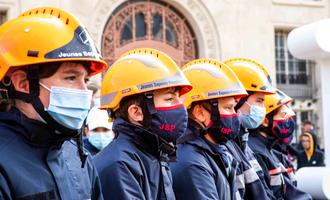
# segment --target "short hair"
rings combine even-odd
[[[197,101],[192,103],[189,109],[187,109],[188,117],[191,119],[195,119],[195,116],[194,118],[192,111],[193,113],[193,110],[196,105],[200,105],[211,113],[212,106],[209,100],[205,100],[201,101]]]
[[[141,107],[143,111],[144,108],[145,110],[143,103],[145,100],[145,98],[144,94],[137,94],[129,96],[123,98],[120,102],[119,104],[119,108],[115,111],[112,117],[117,118],[121,118],[127,121],[129,121],[128,118],[128,109],[131,105],[135,104]]]

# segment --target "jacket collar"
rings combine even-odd
[[[13,131],[18,134],[23,136],[27,141],[33,144],[40,146],[47,146],[56,144],[61,143],[72,138],[63,137],[63,134],[58,134],[53,130],[47,126],[47,124],[37,120],[31,119],[26,116],[16,108],[12,108],[9,112],[0,112],[0,122],[1,126]]]
[[[186,131],[185,135],[180,138],[179,137],[178,143],[187,143],[195,146],[208,152],[213,155],[220,154],[222,154],[224,149],[226,149],[225,145],[220,145],[214,144],[210,142],[204,137],[205,131],[205,129],[199,124],[192,119],[189,118],[188,123],[188,127]]]
[[[116,137],[120,137],[121,134],[128,136],[131,140],[133,142],[140,147],[140,148],[157,157],[161,157],[163,154],[167,154],[169,156],[175,159],[176,147],[172,143],[168,143],[168,142],[157,135],[157,134],[145,129],[141,126],[135,125],[126,121],[125,120],[121,118],[116,118],[113,124],[113,131],[115,132],[116,136]]]
[[[256,138],[268,148],[268,149],[272,149],[275,144],[277,140],[275,137],[269,136],[267,133],[267,137],[265,137],[258,132],[258,130],[249,130],[251,135]]]

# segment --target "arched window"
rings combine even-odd
[[[123,53],[131,49],[141,47],[149,47],[158,49],[168,54],[180,65],[182,65],[189,61],[198,57],[197,44],[194,32],[183,15],[176,10],[173,6],[159,1],[146,1],[130,0],[122,4],[116,9],[114,10],[107,23],[104,30],[102,44],[102,53],[106,61],[110,64]]]

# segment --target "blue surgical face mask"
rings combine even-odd
[[[59,123],[64,126],[71,129],[76,130],[80,129],[82,126],[84,121],[88,114],[90,108],[92,96],[92,91],[88,90],[84,90],[53,86],[49,89],[48,87],[41,83],[39,84],[50,92],[49,106],[45,109],[51,116],[54,119]]]
[[[250,105],[249,103],[245,102],[250,108],[250,113],[244,114],[246,113],[240,113],[239,118],[243,127],[249,129],[255,129],[259,127],[263,121],[266,114],[266,110],[265,107],[263,107],[255,105]]]
[[[95,147],[99,150],[101,150],[105,147],[113,140],[113,136],[111,131],[101,132],[90,131],[89,134],[88,141]]]

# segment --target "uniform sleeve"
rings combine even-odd
[[[5,177],[0,173],[0,199],[3,200],[10,200],[12,199],[10,194],[10,190],[6,180],[5,181]]]
[[[117,161],[108,166],[107,168],[102,171],[99,171],[100,178],[102,186],[102,190],[104,199],[109,199],[116,200],[114,199],[123,200],[128,200],[135,199],[144,200],[145,198],[143,191],[141,187],[143,179],[141,174],[137,172],[137,170],[132,168],[123,161]]]
[[[267,163],[266,163],[261,155],[255,154],[255,157],[259,164],[262,169],[262,174],[263,172],[262,178],[261,180],[263,185],[266,190],[266,191],[268,198],[273,199],[271,200],[275,200],[278,198],[276,198],[274,193],[270,184],[270,177],[268,171]]]
[[[250,183],[245,182],[245,188],[246,192],[245,194],[245,198],[250,199],[259,200],[257,199],[264,200],[270,200],[272,196],[272,194],[267,185],[260,180],[260,178],[255,171],[251,168],[251,169],[244,172],[245,178],[246,179],[250,177],[252,177],[252,175],[250,175],[254,173],[253,177],[256,176],[256,177],[253,182],[248,182]],[[250,174],[247,174],[249,171],[251,174]]]
[[[208,170],[201,166],[195,165],[191,165],[179,171],[173,172],[173,178],[174,190],[177,200],[190,199],[190,200],[211,199],[223,199],[218,196],[216,184],[213,175]],[[225,190],[221,192],[226,192]]]
[[[264,170],[260,165],[254,153],[247,144],[245,155],[248,155],[248,159],[250,164],[252,168],[248,169],[249,170],[244,171],[245,183],[246,190],[245,197],[246,199],[263,200],[276,199],[273,195],[271,190],[266,183],[263,170]]]
[[[266,182],[264,172],[262,171],[256,173],[258,174],[258,175],[262,185],[263,185],[263,187],[265,190],[266,194],[268,198],[274,200],[272,199],[276,199],[276,198],[273,193],[272,191]]]
[[[264,175],[264,179],[267,184],[268,188],[270,188],[270,177],[268,173],[268,169],[267,165],[262,157],[263,156],[261,156],[257,154],[256,153],[255,157],[259,164],[262,169]]]

